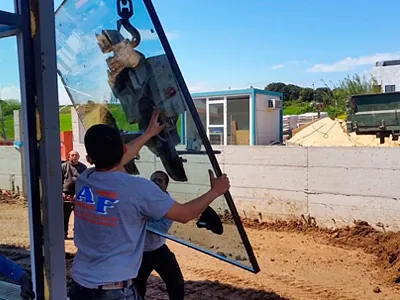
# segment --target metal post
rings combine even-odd
[[[26,180],[26,195],[28,202],[30,237],[31,252],[30,255],[32,279],[37,299],[44,299],[43,264],[42,237],[41,208],[40,201],[39,176],[36,136],[35,92],[34,71],[33,67],[31,35],[30,24],[30,13],[29,0],[16,0],[15,3],[16,12],[21,18],[25,17],[20,29],[17,33],[19,68],[21,95],[21,110],[24,122],[19,126],[23,126],[22,148],[24,146],[24,160]]]
[[[29,154],[30,172],[40,172],[40,183],[36,182],[30,188],[35,190],[35,197],[31,202],[37,204],[41,191],[41,198],[43,225],[44,267],[46,289],[46,295],[40,299],[63,300],[67,298],[66,291],[66,280],[63,220],[63,213],[61,183],[61,173],[59,111],[57,80],[55,32],[54,7],[54,0],[43,1],[35,0],[17,0],[20,9],[24,8],[23,15],[24,28],[29,28],[29,32],[24,31],[23,38],[23,43],[27,48],[31,45],[32,52],[28,57],[29,51],[24,53],[24,65],[30,60],[32,68],[26,78],[30,81],[25,83],[25,88],[29,95],[26,105],[27,134],[32,148],[36,145],[36,151]],[[33,24],[29,21],[30,11],[29,6],[32,10]],[[35,233],[39,229],[34,226]],[[35,118],[38,112],[39,119]],[[36,260],[43,259],[35,257]],[[38,119],[39,124],[35,123]]]

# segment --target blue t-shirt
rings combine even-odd
[[[0,275],[5,277],[8,279],[17,283],[19,283],[20,280],[22,276],[25,272],[23,268],[18,265],[18,264],[4,256],[4,255],[0,254]]]
[[[91,168],[83,172],[76,181],[76,190],[74,234],[74,239],[77,251],[71,271],[71,275],[74,281],[87,288],[94,288],[100,285],[136,278],[142,260],[146,230],[146,223],[149,218],[156,220],[162,219],[174,203],[173,199],[150,180],[120,172],[98,172]]]
[[[161,236],[151,232],[147,231],[145,239],[144,250],[146,252],[153,251],[159,248],[165,244],[166,240],[165,238]],[[162,233],[168,233],[169,230],[173,223],[173,221],[163,218],[159,220],[150,219],[148,220],[147,227]]]

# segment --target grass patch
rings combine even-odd
[[[118,105],[115,105],[109,108],[117,122],[119,128],[124,130],[131,131],[138,131],[138,124],[129,124],[126,119],[122,107]],[[60,112],[59,116],[60,124],[60,131],[72,131],[71,111],[71,107],[64,107]],[[8,139],[14,139],[14,123],[13,116],[5,116],[5,126],[6,132]],[[179,117],[177,125],[178,132],[180,135],[181,121],[181,117]]]

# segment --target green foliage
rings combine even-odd
[[[351,77],[347,76],[336,84],[332,84],[332,95],[328,104],[334,107],[334,109],[330,109],[332,117],[336,117],[345,113],[346,109],[346,105],[349,98],[354,95],[361,94],[380,93],[382,92],[381,88],[378,83],[374,77],[367,78],[366,76],[361,77],[360,75],[356,74]]]
[[[300,101],[305,102],[309,102],[314,101],[315,92],[314,89],[310,88],[303,88],[300,92]]]
[[[265,90],[276,92],[277,92],[281,93],[283,88],[287,85],[286,84],[281,82],[273,82],[269,84],[265,87]]]
[[[19,110],[21,107],[21,105],[19,101],[15,100],[0,100],[0,104],[2,109],[3,116],[12,116],[14,110]]]
[[[130,131],[138,131],[138,125],[136,124],[130,125],[126,120],[126,118],[121,106],[119,105],[110,105],[110,110],[115,118],[117,122],[119,128]],[[60,131],[71,131],[72,129],[71,112],[72,106],[68,106],[61,109],[59,116],[60,124]],[[5,129],[8,139],[14,139],[14,124],[13,115],[9,115],[4,118],[5,124]],[[178,133],[180,134],[181,122],[181,117],[179,117],[177,124]]]
[[[313,109],[308,103],[293,101],[286,101],[288,102],[284,102],[284,110],[283,114],[286,115],[297,115],[312,111],[313,111]]]
[[[326,106],[331,104],[331,101],[333,94],[332,90],[328,87],[320,87],[315,90],[315,98],[317,102],[321,102],[322,103]]]
[[[340,116],[345,119],[346,105],[349,98],[353,95],[359,94],[380,93],[382,92],[381,88],[375,78],[363,76],[356,74],[355,75],[346,77],[335,84],[331,83],[329,87],[323,80],[324,87],[317,88],[315,91],[310,88],[301,88],[298,100],[290,98],[285,98],[284,105],[284,115],[299,114],[315,110],[311,107],[311,103],[315,100],[324,104],[323,110],[327,112],[330,117],[333,118]],[[281,87],[284,93],[289,94],[288,84],[282,87],[282,83],[272,83],[266,86],[266,90],[270,87],[274,88]]]
[[[284,99],[285,100],[297,100],[299,99],[302,88],[296,85],[290,84],[289,84],[284,87],[283,87],[282,91]]]

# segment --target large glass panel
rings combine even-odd
[[[170,125],[161,135],[152,140],[140,154],[140,158],[131,164],[129,170],[148,178],[157,170],[165,170],[172,179],[167,190],[178,202],[185,202],[197,197],[209,189],[209,179],[208,170],[213,169],[208,156],[197,148],[190,151],[179,145],[185,132],[179,129],[179,116],[185,114],[188,99],[184,99],[181,92],[182,86],[178,83],[170,64],[171,53],[165,53],[143,0],[133,1],[134,14],[131,20],[132,25],[117,31],[118,14],[115,0],[79,1],[65,1],[56,14],[57,56],[58,67],[63,83],[80,118],[86,128],[99,123],[109,124],[120,130],[123,138],[127,142],[135,138],[147,127],[153,107],[157,106],[162,112],[162,120]],[[167,232],[153,223],[149,225],[149,229],[174,240],[254,272],[257,267],[255,260],[251,261],[252,253],[251,247],[244,247],[245,234],[240,235],[225,198],[221,197],[211,205],[212,209],[207,209],[200,218],[185,225],[175,223]],[[219,119],[212,119],[214,123],[223,124],[223,105],[213,106]],[[192,139],[202,137],[193,125],[189,134]]]

